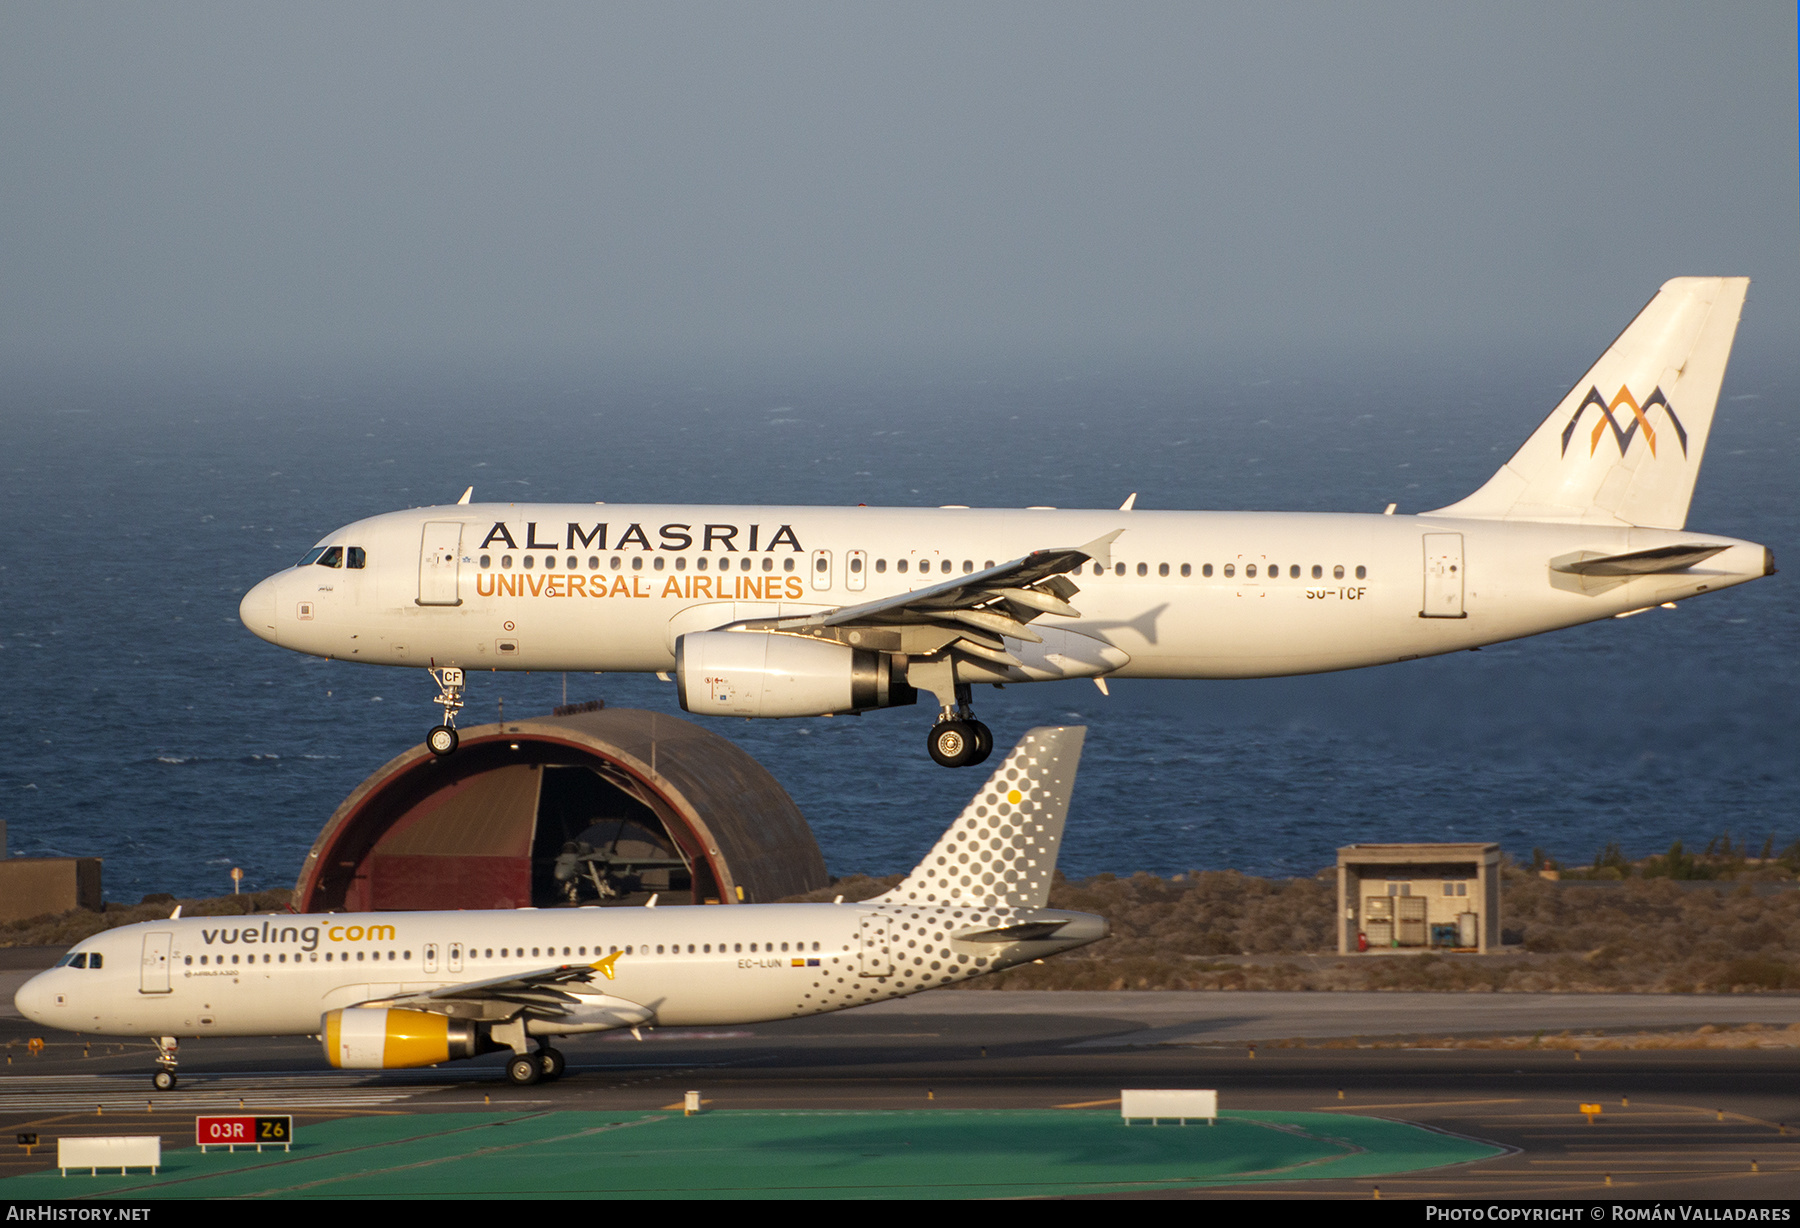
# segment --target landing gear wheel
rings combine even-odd
[[[971,756],[965,760],[965,766],[975,766],[985,761],[990,755],[994,745],[992,732],[982,721],[972,719],[969,723],[975,733],[975,748]]]
[[[531,1086],[539,1081],[543,1073],[543,1065],[536,1053],[512,1056],[507,1065],[507,1077],[514,1086]]]
[[[540,1064],[541,1076],[546,1082],[561,1078],[566,1068],[566,1061],[563,1054],[555,1048],[546,1046],[536,1051]]]
[[[178,1081],[175,1072],[168,1070],[159,1070],[153,1074],[152,1083],[156,1091],[170,1091],[176,1087]]]
[[[445,724],[432,728],[428,733],[425,740],[427,748],[437,757],[446,757],[455,752],[459,743],[459,737],[455,729]]]
[[[960,767],[968,763],[976,752],[977,738],[971,722],[956,719],[940,722],[934,725],[928,734],[928,752],[935,762],[944,767]]]

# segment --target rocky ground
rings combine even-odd
[[[1361,990],[1629,993],[1743,993],[1800,991],[1800,895],[1784,866],[1744,866],[1740,858],[1731,877],[1636,877],[1628,867],[1605,877],[1552,881],[1510,864],[1504,868],[1502,926],[1508,945],[1493,955],[1413,953],[1335,955],[1335,872],[1308,878],[1265,880],[1227,871],[1159,878],[1144,874],[1055,881],[1051,906],[1104,915],[1112,922],[1112,937],[1081,950],[967,983],[969,991],[1020,989]],[[101,913],[83,910],[0,925],[0,946],[68,945],[108,927],[167,917],[179,901],[185,916],[234,915],[285,910],[288,891],[195,900],[153,897],[138,905],[108,904]],[[795,900],[867,899],[900,880],[856,876]]]

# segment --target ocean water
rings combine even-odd
[[[398,507],[451,501],[472,483],[479,498],[1112,507],[1136,490],[1140,507],[1416,511],[1447,503],[1481,483],[1533,428],[1591,356],[1575,345],[1537,353],[1303,365],[1075,362],[925,368],[776,361],[695,369],[465,371],[388,369],[12,371],[0,387],[0,506],[9,546],[0,562],[0,803],[14,855],[102,855],[108,898],[227,892],[236,865],[250,888],[291,884],[317,828],[357,782],[436,723],[423,673],[306,659],[254,639],[235,616],[240,594],[342,522]],[[1636,856],[1728,831],[1756,846],[1800,840],[1800,704],[1795,669],[1800,623],[1785,575],[1662,611],[1463,654],[1335,675],[1248,682],[1115,682],[1109,699],[1088,682],[978,691],[977,708],[1004,747],[1034,723],[1082,722],[1091,728],[1062,865],[1070,875],[1234,868],[1260,874],[1312,874],[1355,840],[1498,840],[1517,858],[1537,847],[1576,863],[1615,839]],[[903,871],[921,855],[983,777],[935,768],[922,752],[929,706],[849,718],[711,724],[755,754],[797,799],[836,874]],[[1774,546],[1778,562],[1796,560],[1800,377],[1740,360],[1729,375],[1689,525]],[[646,676],[480,675],[466,719],[539,713],[566,698],[679,712],[673,687]]]

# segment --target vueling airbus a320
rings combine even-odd
[[[673,672],[685,710],[718,716],[804,717],[908,705],[928,691],[940,707],[927,747],[947,767],[982,762],[993,738],[970,710],[971,686],[1087,678],[1240,678],[1336,671],[1452,652],[1648,609],[1774,573],[1772,552],[1757,544],[1684,528],[1748,282],[1745,278],[1671,279],[1489,482],[1459,503],[1416,515],[1181,512],[1031,508],[1021,510],[543,504],[460,504],[395,512],[349,524],[243,597],[240,617],[258,637],[315,656],[431,670],[445,718],[426,738],[434,752],[453,753],[467,670]]]

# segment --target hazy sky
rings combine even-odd
[[[1345,345],[1386,354],[1479,338],[1535,343],[1563,329],[1609,332],[1674,274],[1747,274],[1755,278],[1741,345],[1791,353],[1800,316],[1795,13],[1793,3],[1674,4],[640,4],[90,4],[14,2],[0,8],[0,358],[83,363],[170,355],[184,360],[527,359],[767,352],[820,355],[1148,351],[1224,353]]]

